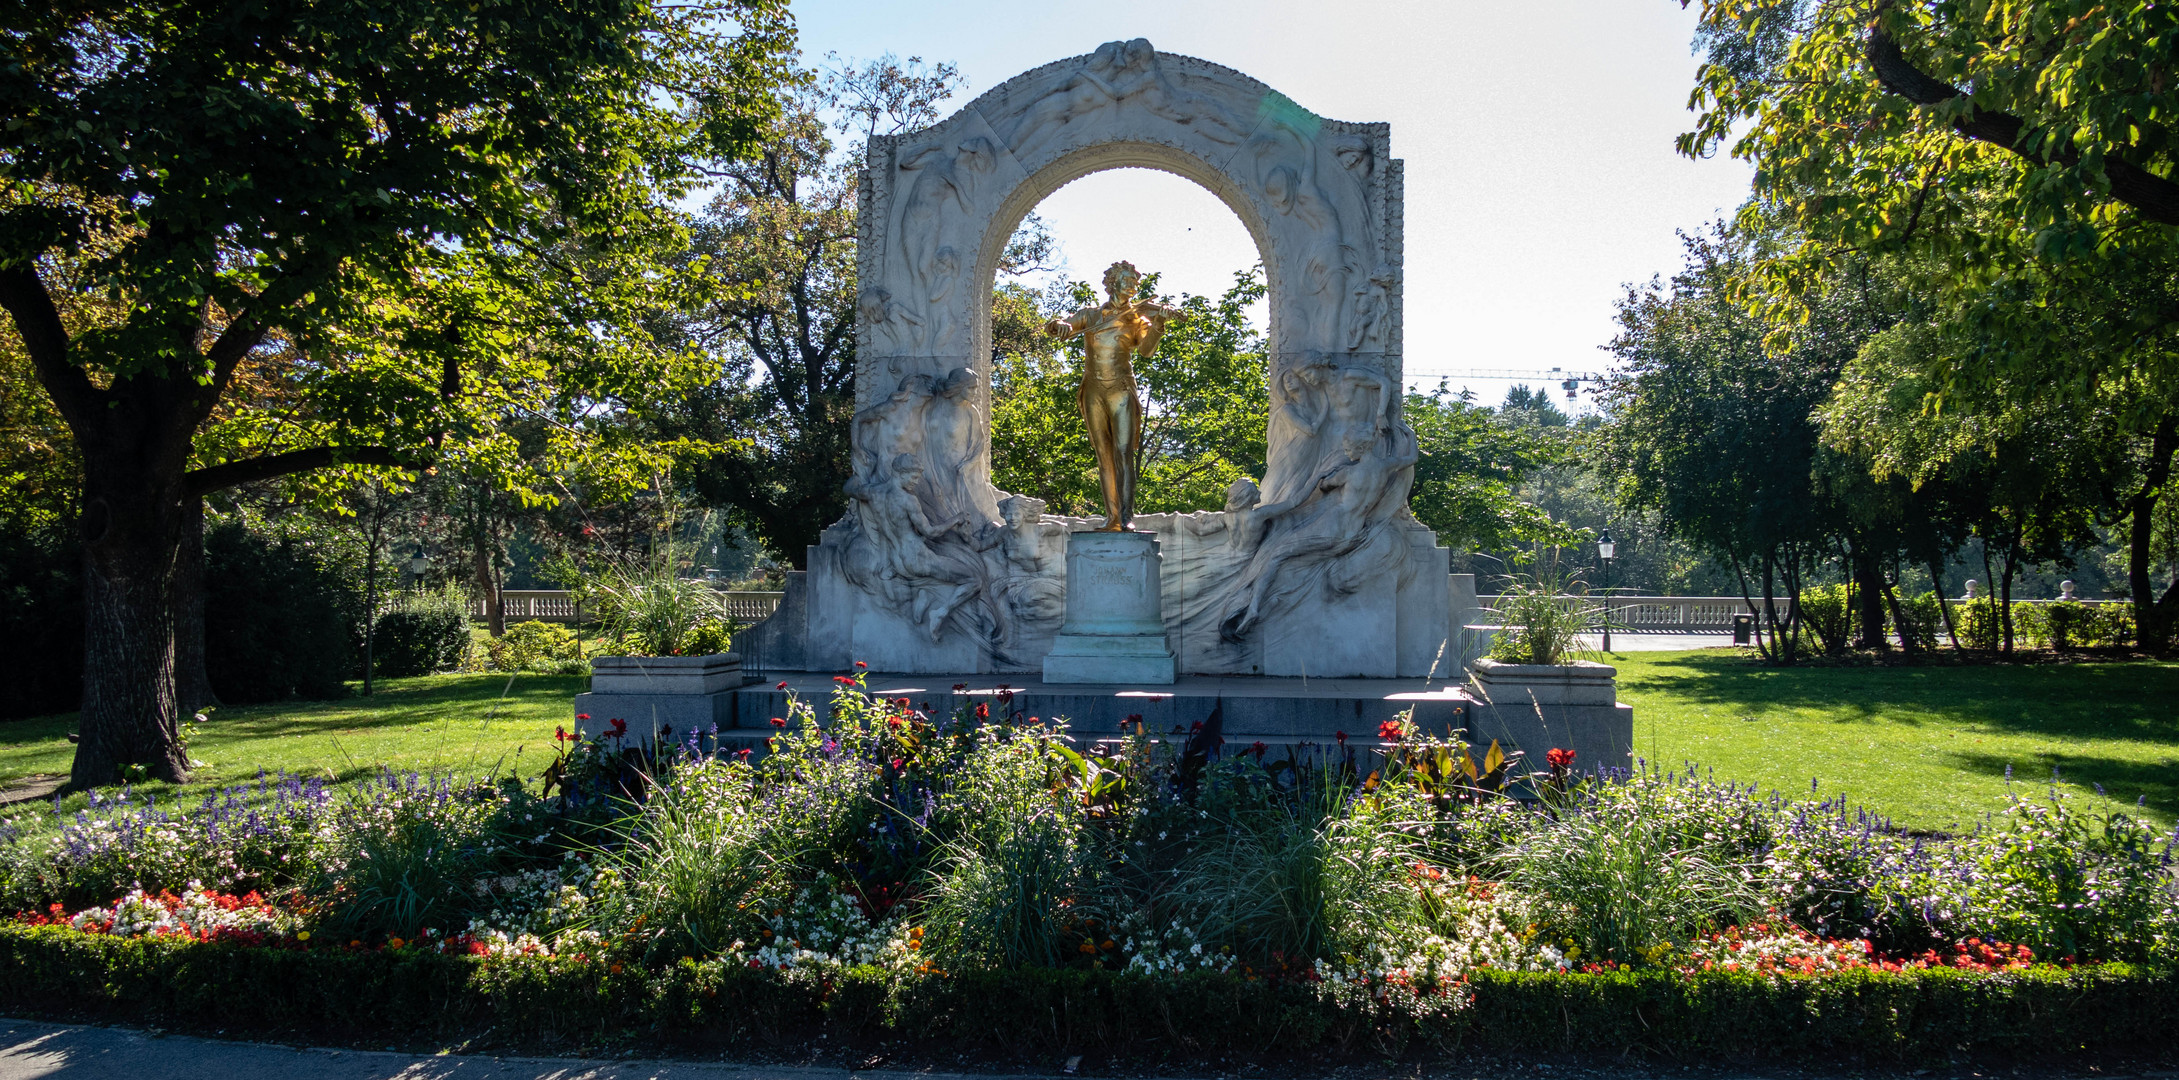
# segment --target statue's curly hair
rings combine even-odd
[[[1103,284],[1109,292],[1112,288],[1115,277],[1124,271],[1128,276],[1139,282],[1142,276],[1135,266],[1130,261],[1122,260],[1112,264],[1104,273]]]

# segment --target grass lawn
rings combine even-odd
[[[379,680],[375,695],[319,702],[286,702],[215,709],[189,748],[192,757],[203,762],[186,789],[164,784],[139,785],[141,790],[163,799],[170,792],[187,798],[206,787],[254,780],[260,769],[312,775],[347,784],[387,768],[478,775],[514,770],[532,781],[552,757],[555,726],[570,723],[571,697],[586,688],[586,677],[525,674],[510,677],[504,674],[460,674]],[[27,774],[67,774],[74,750],[65,737],[76,725],[74,713],[59,716],[0,722],[0,785]],[[62,806],[79,805],[87,798],[79,793]]]
[[[2145,796],[2149,816],[2166,824],[2179,815],[2179,664],[2139,662],[1999,667],[1844,667],[1766,668],[1719,649],[1692,653],[1618,653],[1620,699],[1635,707],[1637,754],[1652,763],[1676,767],[1692,761],[1724,777],[1793,793],[1840,793],[1912,827],[1941,829],[1969,823],[2003,804],[2008,764],[2023,790],[2040,791],[2057,766],[2063,786],[2096,807],[2129,807]],[[467,674],[386,680],[375,697],[217,709],[191,748],[204,785],[252,780],[261,767],[355,782],[383,767],[481,774],[514,771],[532,781],[551,757],[554,726],[568,722],[571,697],[584,687],[581,676]],[[68,772],[74,716],[0,722],[0,784],[27,774]],[[174,788],[153,784],[144,789],[163,798]]]
[[[1636,753],[1654,764],[1683,767],[1691,761],[1731,779],[1789,792],[1841,793],[1910,827],[1941,829],[1969,823],[2003,804],[2008,765],[2021,791],[2041,793],[2057,767],[2062,789],[2081,797],[2076,805],[2131,809],[2145,796],[2148,817],[2169,824],[2179,812],[2179,662],[2128,662],[1979,667],[1764,667],[1724,649],[1677,653],[1619,653],[1607,659],[1619,668],[1619,698],[1634,707]]]

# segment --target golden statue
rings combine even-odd
[[[1104,274],[1107,302],[1046,323],[1045,332],[1062,340],[1084,335],[1083,379],[1077,398],[1098,463],[1106,511],[1106,531],[1126,531],[1133,516],[1142,445],[1142,409],[1130,363],[1131,357],[1149,357],[1155,350],[1168,321],[1183,317],[1180,310],[1133,297],[1141,276],[1131,263],[1124,261],[1113,264]]]

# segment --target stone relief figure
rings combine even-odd
[[[948,212],[968,221],[976,216],[969,190],[976,175],[991,173],[996,166],[996,150],[986,138],[972,137],[949,149],[942,144],[927,145],[902,154],[898,167],[901,172],[915,174],[902,206],[900,227],[901,249],[911,275],[928,301],[929,324],[912,328],[916,346],[935,347],[953,325],[944,303],[952,294],[961,263],[955,248],[945,243]]]
[[[1357,285],[1354,291],[1352,309],[1346,319],[1347,334],[1346,347],[1347,351],[1359,351],[1367,344],[1382,344],[1386,336],[1384,323],[1388,321],[1389,293],[1396,280],[1395,274],[1389,265],[1379,264],[1367,279]]]
[[[877,580],[858,583],[882,595],[935,642],[940,638],[946,620],[977,588],[973,568],[941,554],[933,545],[967,525],[965,514],[934,521],[924,510],[922,465],[914,455],[902,453],[894,458],[882,478],[851,477],[844,489],[854,502],[862,539],[872,546]]]
[[[1243,134],[1228,111],[1211,99],[1183,91],[1159,66],[1156,51],[1145,38],[1124,42],[1109,42],[1101,46],[1055,88],[1024,109],[1003,137],[1009,148],[1021,156],[1070,125],[1135,102],[1152,115],[1189,128],[1215,142],[1229,146],[1238,144]]]
[[[1256,514],[1272,528],[1238,578],[1219,625],[1222,638],[1239,641],[1260,620],[1276,592],[1294,593],[1307,584],[1307,572],[1321,569],[1347,583],[1368,576],[1337,566],[1337,562],[1367,548],[1398,554],[1389,526],[1403,509],[1419,454],[1414,434],[1405,424],[1393,423],[1381,434],[1352,433],[1341,442],[1336,461],[1314,477],[1309,490],[1293,500],[1259,507]],[[1304,576],[1304,581],[1281,580]]]
[[[852,441],[855,451],[856,474],[867,482],[873,481],[883,473],[885,464],[902,455],[921,456],[925,436],[925,415],[934,393],[934,381],[927,375],[911,374],[900,381],[895,391],[885,399],[860,411],[854,416]]]
[[[890,291],[882,287],[873,286],[864,290],[859,299],[859,309],[865,325],[871,330],[874,344],[881,352],[899,348],[907,344],[920,344],[920,332],[923,322],[910,309],[894,300]],[[903,342],[901,331],[902,326],[907,328],[910,340]],[[899,373],[896,365],[894,373]]]
[[[988,427],[976,401],[977,374],[968,367],[957,367],[934,386],[932,397],[923,415],[924,458],[938,474],[930,493],[941,514],[976,514],[976,502],[970,489],[971,469],[988,435]]]
[[[1134,297],[1140,275],[1131,263],[1122,260],[1110,266],[1103,277],[1109,298],[1102,306],[1085,308],[1045,324],[1046,333],[1064,339],[1079,335],[1085,337],[1082,384],[1077,398],[1097,460],[1106,510],[1106,531],[1126,531],[1133,515],[1142,444],[1142,409],[1129,359],[1152,355],[1168,321],[1181,317],[1181,311]]]

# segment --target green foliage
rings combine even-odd
[[[429,929],[464,925],[463,916],[475,905],[477,882],[516,861],[525,837],[520,819],[533,805],[514,784],[501,791],[460,789],[450,779],[390,775],[334,804],[323,850],[313,852],[304,887],[308,893],[325,899],[320,921],[330,932],[380,940],[390,935],[415,938]]]
[[[1443,386],[1430,395],[1408,393],[1403,404],[1403,416],[1416,433],[1419,454],[1409,506],[1416,519],[1436,531],[1441,542],[1456,549],[1496,551],[1579,542],[1580,535],[1519,495],[1520,485],[1541,471],[1568,460],[1570,445],[1562,430],[1525,421],[1526,415],[1498,413],[1449,394]]]
[[[1335,776],[1319,775],[1295,798],[1237,776],[1211,788],[1203,800],[1208,824],[1186,822],[1194,849],[1177,860],[1179,875],[1153,914],[1195,926],[1203,943],[1250,959],[1337,956],[1364,952],[1382,927],[1412,934],[1425,922],[1414,871],[1426,856],[1425,824],[1434,816],[1426,797],[1416,786],[1392,780],[1377,788],[1373,797],[1351,797]]]
[[[344,695],[344,682],[360,664],[350,630],[363,618],[360,583],[349,582],[340,563],[296,536],[253,532],[242,521],[230,519],[208,529],[204,538],[205,666],[211,685],[222,701],[234,704],[298,697],[323,699]]]
[[[1488,653],[1491,659],[1510,664],[1555,665],[1571,663],[1585,651],[1577,636],[1595,629],[1606,612],[1602,605],[1588,602],[1585,585],[1578,576],[1559,569],[1555,550],[1549,562],[1524,575],[1509,575],[1503,580],[1497,614],[1502,627],[1494,636]]]
[[[493,669],[505,671],[523,671],[539,665],[555,671],[566,662],[583,660],[582,639],[566,627],[535,620],[528,620],[509,627],[506,634],[486,644],[488,662]]]
[[[2048,0],[2002,5],[1953,0],[1908,8],[1880,3],[1819,4],[1774,0],[1706,0],[1697,45],[1709,47],[1690,106],[1701,114],[1696,130],[1679,138],[1681,152],[1698,156],[1730,141],[1734,155],[1756,161],[1757,197],[1787,207],[1818,246],[1838,250],[1921,241],[1946,252],[1958,267],[2011,262],[2022,238],[2052,257],[2087,256],[2101,243],[2157,245],[2168,239],[2152,222],[2179,223],[2171,198],[2169,116],[2178,92],[2153,59],[2178,24],[2162,6],[2090,4],[2084,0]]]
[[[1624,785],[1604,785],[1585,791],[1571,810],[1514,843],[1495,857],[1507,882],[1542,898],[1546,937],[1566,941],[1569,958],[1637,964],[1690,941],[1700,932],[1761,917],[1763,904],[1749,860],[1757,856],[1725,822],[1681,813],[1685,789],[1648,778]]]
[[[753,776],[747,764],[712,764],[689,767],[617,825],[626,842],[605,854],[618,891],[606,901],[622,915],[622,925],[638,935],[647,957],[704,956],[721,952],[738,939],[758,936],[768,905],[782,901],[792,884],[784,875],[798,860],[803,841],[795,829],[778,827],[752,800]]]
[[[615,971],[607,959],[474,958],[421,951],[276,950],[79,934],[57,928],[0,925],[0,963],[17,976],[0,982],[0,1002],[15,1015],[89,1017],[113,1022],[327,1041],[397,1031],[441,1045],[493,1032],[520,1032],[524,1048],[546,1049],[641,1031],[669,1046],[732,1043],[852,1045],[873,1038],[945,1052],[1037,1046],[1045,1054],[1092,1050],[1146,1063],[1277,1053],[1441,1056],[1459,1049],[1506,1055],[1593,1054],[1600,1060],[1640,1059],[1923,1064],[2126,1061],[2161,1053],[2179,1014],[2179,978],[2156,966],[2042,969],[1996,977],[1942,970],[1805,979],[1718,972],[1689,977],[1649,970],[1573,974],[1478,971],[1467,1009],[1441,1014],[1370,998],[1336,998],[1306,984],[1209,973],[1153,977],[1098,971],[1033,969],[903,977],[864,967],[819,980],[796,979],[722,962],[684,962],[654,974]]]
[[[435,590],[415,590],[400,594],[385,613],[378,616],[373,645],[374,659],[379,674],[394,677],[426,674],[458,668],[467,657],[472,645],[469,610],[471,601],[466,589],[451,586]]]
[[[1156,293],[1157,274],[1145,274],[1139,296],[1182,309],[1184,318],[1169,325],[1154,355],[1133,364],[1145,411],[1144,443],[1138,513],[1181,512],[1224,507],[1227,487],[1242,477],[1261,478],[1265,465],[1265,419],[1269,411],[1263,332],[1249,323],[1246,310],[1266,292],[1260,267],[1235,274],[1234,284],[1217,298],[1183,295],[1176,300]],[[1081,342],[1071,339],[1055,352],[1021,351],[1001,357],[995,373],[993,403],[993,483],[1002,490],[1046,500],[1049,513],[1092,516],[1103,512],[1095,462],[1077,406]],[[1045,317],[1095,301],[1095,291],[1085,282],[1045,297]],[[1010,303],[1017,308],[1027,297],[1017,292]]]
[[[649,656],[705,655],[730,638],[731,631],[721,616],[721,604],[715,590],[704,580],[679,576],[676,546],[669,543],[660,545],[646,560],[627,560],[610,567],[595,580],[590,590],[612,647],[628,655]]]

